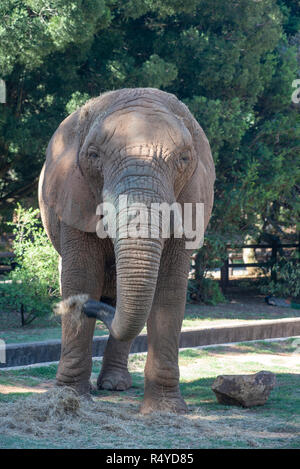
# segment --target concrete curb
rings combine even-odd
[[[187,329],[181,332],[180,341],[180,348],[196,347],[199,346],[256,340],[300,336],[300,318],[284,318],[286,319],[250,321],[246,324],[240,323],[193,329]],[[51,340],[45,341],[28,343],[6,344],[6,363],[0,363],[0,368],[27,365],[38,363],[53,362],[58,361],[60,357],[61,345],[61,340]],[[93,357],[99,357],[103,356],[108,336],[93,337]],[[146,334],[141,334],[134,341],[131,348],[131,353],[138,353],[147,351],[147,338]]]

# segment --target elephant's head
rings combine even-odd
[[[97,206],[103,202],[111,202],[116,208],[119,225],[114,242],[117,276],[117,297],[116,314],[111,326],[111,332],[118,340],[131,340],[142,330],[150,311],[155,291],[163,244],[163,237],[134,238],[121,236],[123,228],[118,203],[120,195],[126,195],[129,208],[137,203],[142,203],[150,208],[150,203],[197,202],[204,203],[206,225],[209,219],[213,201],[214,167],[208,142],[203,131],[185,106],[175,96],[153,89],[126,89],[105,94],[88,102],[79,110],[72,114],[62,123],[49,144],[42,188],[44,200],[55,208],[58,215],[63,222],[82,231],[95,232],[99,218],[96,214]]]

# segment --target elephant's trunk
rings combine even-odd
[[[155,292],[163,244],[158,220],[152,219],[151,203],[159,203],[165,199],[165,195],[157,190],[153,191],[153,179],[148,175],[142,178],[136,177],[134,187],[128,187],[128,180],[132,181],[132,177],[126,178],[115,193],[127,196],[126,217],[119,201],[117,206],[115,194],[114,203],[117,208],[117,234],[114,241],[117,281],[117,295],[116,312],[110,330],[115,338],[122,341],[128,341],[134,339],[142,330],[150,313]],[[130,229],[131,221],[136,221],[137,214],[141,215],[140,207],[136,210],[136,204],[142,204],[147,214],[147,220],[139,217],[138,230],[139,236],[135,238]],[[153,237],[154,230],[157,235]]]
[[[134,338],[140,333],[144,326],[151,310],[157,279],[162,249],[162,243],[160,239],[121,239],[116,242],[115,248],[117,272],[117,299],[116,312],[111,327],[111,333],[117,339],[123,341],[128,341]]]
[[[153,227],[155,231],[159,236],[155,238],[143,238],[121,237],[119,232],[124,233],[124,222],[119,228],[117,236],[115,240],[115,249],[117,280],[117,300],[116,309],[95,300],[88,300],[83,307],[83,312],[90,317],[96,317],[105,323],[114,337],[121,341],[129,341],[133,339],[140,333],[144,326],[150,313],[155,292],[163,244],[161,236],[161,231],[158,226]],[[147,225],[147,230],[151,228]]]
[[[172,191],[168,190],[170,183],[167,173],[162,171],[157,164],[155,172],[152,159],[141,159],[139,155],[127,155],[126,163],[120,170],[118,167],[104,175],[104,180],[109,182],[103,187],[103,198],[105,202],[109,202],[115,207],[116,235],[113,240],[114,244],[117,280],[117,295],[116,312],[110,327],[110,332],[117,340],[126,341],[134,339],[143,329],[151,310],[155,292],[163,246],[161,216],[156,217],[157,213],[152,204],[170,203],[172,198]],[[132,233],[131,227],[135,228]]]

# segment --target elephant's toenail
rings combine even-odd
[[[100,386],[102,389],[111,390],[113,389],[113,385],[111,381],[107,380],[106,380],[102,382]]]

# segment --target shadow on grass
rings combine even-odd
[[[240,302],[234,303],[226,303],[212,306],[201,304],[187,304],[184,319],[187,320],[194,320],[198,319],[207,320],[250,320],[290,318],[300,317],[299,310],[291,308],[275,307],[268,305],[262,300],[256,303],[247,303],[247,299],[244,304]]]
[[[266,354],[285,355],[293,353],[299,349],[299,344],[298,339],[293,338],[289,338],[284,340],[271,342],[272,341],[262,341],[243,343],[231,344],[220,346],[217,345],[199,349],[188,349],[180,351],[180,356],[184,358],[199,358],[208,355],[226,355],[227,353],[231,354],[249,354],[253,353],[258,354]],[[299,354],[299,362],[300,360],[300,352]]]

